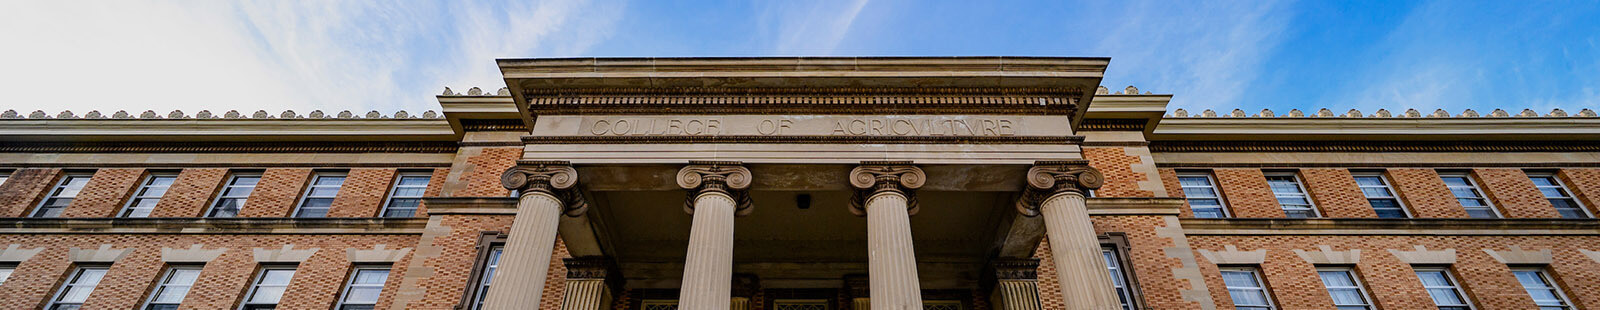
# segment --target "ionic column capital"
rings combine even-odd
[[[684,167],[678,172],[676,179],[678,185],[689,193],[684,206],[686,213],[694,214],[695,201],[701,194],[712,193],[720,193],[728,196],[736,202],[736,216],[744,216],[750,214],[753,210],[751,200],[748,194],[748,189],[752,182],[753,177],[750,171],[739,162],[721,161],[691,161],[691,164]]]
[[[1065,160],[1063,161],[1037,161],[1033,167],[1029,169],[1027,177],[1028,188],[1019,200],[1016,207],[1022,215],[1031,217],[1039,215],[1039,206],[1047,199],[1058,194],[1071,193],[1082,195],[1091,190],[1100,188],[1104,181],[1103,175],[1096,169],[1089,166],[1087,160]]]
[[[915,214],[919,207],[914,194],[915,190],[923,186],[926,180],[926,176],[923,170],[908,161],[865,161],[851,171],[849,178],[852,186],[858,189],[852,199],[851,212],[858,216],[865,216],[867,200],[880,193],[897,193],[906,196],[909,214]]]
[[[508,189],[520,191],[521,195],[540,194],[547,194],[554,197],[562,202],[564,214],[571,217],[580,216],[586,212],[587,205],[577,187],[578,176],[576,171],[567,161],[519,161],[517,165],[507,169],[502,175],[501,180],[504,187]]]

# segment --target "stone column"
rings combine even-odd
[[[689,201],[685,206],[686,211],[693,215],[689,244],[678,304],[682,309],[730,309],[731,295],[734,219],[736,215],[748,215],[751,211],[748,195],[743,191],[750,186],[751,173],[736,162],[694,162],[680,170],[677,176],[678,185],[689,191]]]
[[[753,309],[751,302],[756,292],[760,290],[759,278],[751,274],[736,274],[733,279],[732,296],[730,302],[730,310],[746,310]]]
[[[529,290],[537,291],[544,287],[556,236],[560,216],[581,214],[587,209],[575,188],[577,180],[576,171],[567,162],[545,161],[524,161],[506,171],[502,176],[502,183],[506,188],[521,190],[517,213],[509,233],[499,265],[485,301],[485,310],[537,309],[541,298],[540,294],[527,294]]]
[[[916,212],[914,190],[921,187],[926,179],[921,169],[906,162],[864,162],[850,173],[851,184],[858,189],[851,210],[859,216],[864,214],[868,219],[869,282],[872,309],[923,310],[916,262],[908,216]]]
[[[615,292],[621,288],[622,279],[616,269],[616,264],[604,257],[564,258],[564,263],[567,270],[565,291],[562,302],[561,310],[610,310]]]
[[[994,309],[999,310],[1042,310],[1037,283],[1037,270],[1039,263],[1039,259],[1028,258],[1024,259],[998,259],[992,264],[994,281],[990,299]]]
[[[1029,171],[1028,177],[1029,190],[1018,204],[1019,212],[1026,216],[1043,216],[1050,245],[1063,297],[1068,309],[1120,309],[1120,304],[1102,255],[1102,250],[1086,208],[1084,194],[1088,190],[1100,188],[1104,177],[1095,169],[1088,166],[1086,160],[1071,161],[1039,161]]]

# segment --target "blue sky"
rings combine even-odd
[[[1600,1],[955,1],[865,0],[771,1],[440,1],[434,2],[125,0],[121,1],[0,1],[0,62],[0,91],[10,96],[0,109],[60,111],[114,110],[254,111],[437,110],[433,97],[447,85],[459,91],[473,86],[502,87],[494,57],[650,56],[916,56],[991,55],[1112,57],[1104,85],[1116,89],[1133,84],[1146,91],[1175,94],[1171,108],[1260,111],[1329,108],[1337,112],[1444,108],[1455,114],[1469,107],[1483,113],[1493,109],[1550,111],[1600,107]]]

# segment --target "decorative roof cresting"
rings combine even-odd
[[[1345,113],[1337,115],[1325,107],[1312,114],[1306,114],[1297,109],[1291,109],[1287,114],[1278,114],[1268,108],[1252,115],[1247,113],[1240,109],[1235,109],[1228,113],[1219,113],[1209,109],[1196,113],[1192,113],[1179,107],[1165,116],[1171,118],[1272,118],[1276,117],[1299,118],[1309,117],[1314,118],[1594,118],[1599,117],[1595,111],[1587,108],[1582,109],[1575,114],[1571,114],[1558,108],[1542,115],[1530,109],[1524,109],[1519,113],[1513,115],[1501,109],[1495,109],[1486,115],[1482,115],[1471,109],[1467,109],[1458,114],[1453,115],[1442,109],[1438,109],[1426,115],[1415,109],[1409,109],[1399,114],[1393,113],[1385,109],[1380,109],[1370,114],[1365,114],[1357,109],[1352,109]]]
[[[117,111],[108,117],[99,111],[91,111],[82,115],[78,115],[71,111],[65,110],[51,115],[41,110],[37,110],[25,115],[15,110],[7,110],[0,113],[0,119],[63,119],[82,120],[105,119],[313,119],[317,120],[332,119],[441,119],[443,115],[432,110],[428,110],[418,115],[402,110],[389,114],[373,111],[360,115],[355,114],[347,110],[338,113],[336,117],[331,116],[320,110],[313,111],[308,114],[301,114],[291,110],[286,110],[274,115],[264,110],[258,110],[247,116],[236,110],[230,110],[219,116],[208,110],[202,110],[191,116],[180,110],[174,110],[163,115],[151,110],[143,111],[136,116],[126,111]]]

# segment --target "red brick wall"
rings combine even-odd
[[[434,170],[429,183],[424,193],[424,197],[440,197],[446,180],[450,171],[450,168],[440,168]],[[425,202],[419,205],[417,213],[417,217],[427,217],[427,207]]]
[[[1040,259],[1040,263],[1037,272],[1037,285],[1039,292],[1041,305],[1043,309],[1065,309],[1064,297],[1061,293],[1061,288],[1048,238],[1043,238],[1035,252],[1034,257]]]
[[[1090,161],[1089,165],[1099,170],[1105,175],[1105,183],[1101,188],[1095,191],[1096,197],[1154,197],[1153,191],[1139,189],[1138,182],[1149,181],[1146,174],[1133,171],[1132,165],[1143,163],[1139,157],[1127,155],[1125,149],[1120,147],[1111,147],[1109,148],[1082,148],[1083,156]]]
[[[328,217],[376,217],[394,181],[398,169],[388,168],[376,168],[374,169],[352,169],[332,204]]]
[[[1469,216],[1434,169],[1410,168],[1392,168],[1387,170],[1388,175],[1397,194],[1411,211],[1414,216],[1420,218],[1465,218]]]
[[[1355,268],[1380,309],[1432,309],[1428,296],[1410,266],[1395,258],[1387,249],[1411,251],[1414,245],[1422,245],[1431,250],[1455,249],[1459,259],[1451,268],[1479,309],[1535,309],[1532,301],[1512,276],[1507,266],[1493,259],[1483,249],[1506,250],[1512,245],[1520,245],[1526,250],[1552,249],[1555,256],[1551,271],[1558,277],[1566,280],[1563,289],[1581,305],[1600,305],[1600,295],[1575,293],[1600,288],[1600,265],[1576,250],[1599,241],[1596,237],[1494,236],[1369,236],[1358,238],[1343,236],[1190,236],[1190,240],[1195,249],[1222,250],[1223,245],[1236,245],[1240,251],[1267,250],[1267,260],[1260,267],[1279,306],[1284,309],[1331,309],[1331,300],[1315,272],[1315,267],[1294,253],[1294,249],[1318,251],[1317,245],[1328,245],[1335,250],[1361,249],[1360,262]],[[1220,287],[1222,283],[1219,278],[1207,284]],[[1226,295],[1218,295],[1219,303],[1226,303]],[[1207,265],[1214,264],[1199,257]]]
[[[555,246],[550,259],[545,285],[541,293],[541,309],[560,309],[562,301],[564,297],[566,268],[563,259],[571,257],[568,252],[563,240],[557,238]]]
[[[1485,193],[1504,213],[1508,218],[1560,218],[1559,214],[1538,190],[1529,178],[1521,169],[1483,168],[1473,170],[1478,178]]]
[[[1217,169],[1213,171],[1219,186],[1235,217],[1244,218],[1282,218],[1286,216],[1270,190],[1260,169],[1229,168],[1231,169]]]
[[[509,191],[501,185],[500,176],[507,169],[516,165],[516,161],[522,156],[523,149],[519,147],[512,147],[508,148],[483,148],[480,154],[468,157],[459,180],[448,180],[461,184],[461,188],[454,189],[446,195],[453,197],[503,197],[509,195]]]
[[[312,173],[312,169],[306,168],[273,168],[264,171],[258,184],[252,191],[246,203],[241,209],[239,217],[289,217],[293,215]]]
[[[1124,233],[1129,243],[1129,253],[1124,253],[1132,263],[1128,268],[1132,270],[1143,294],[1143,299],[1147,307],[1154,309],[1201,309],[1200,304],[1184,300],[1181,294],[1183,290],[1194,289],[1187,280],[1177,279],[1172,270],[1184,267],[1180,259],[1168,255],[1166,249],[1177,246],[1176,241],[1158,234],[1157,229],[1169,226],[1166,218],[1159,216],[1097,216],[1092,219],[1097,234],[1116,232]]]
[[[104,279],[89,297],[84,309],[133,309],[140,304],[165,266],[160,260],[161,247],[186,248],[193,244],[203,244],[206,249],[228,248],[224,254],[205,266],[195,285],[184,301],[181,309],[228,309],[236,306],[259,265],[255,264],[252,248],[278,249],[284,244],[295,244],[296,249],[321,248],[316,255],[300,265],[280,309],[328,309],[338,294],[350,263],[346,259],[346,248],[370,249],[372,244],[411,245],[416,243],[416,235],[238,235],[105,234],[97,235],[0,235],[0,244],[21,244],[23,248],[45,247],[44,251],[19,265],[15,273],[0,290],[0,309],[36,309],[44,304],[74,265],[67,258],[70,247],[97,249],[101,244],[110,244],[115,248],[133,248],[132,252],[112,265]],[[384,295],[392,295],[395,288],[385,288]]]
[[[29,168],[15,170],[6,182],[0,185],[0,217],[25,217],[48,192],[49,188],[54,186],[61,173],[61,169],[47,168]]]
[[[222,168],[192,168],[183,170],[152,211],[151,217],[200,217],[209,206],[218,189],[228,174],[228,169]]]
[[[62,217],[114,217],[121,209],[133,190],[143,178],[144,169],[99,169],[91,178],[84,188],[72,202],[63,212]]]
[[[1593,214],[1600,214],[1600,169],[1594,168],[1573,168],[1560,170],[1558,176],[1569,189],[1576,198]]]
[[[483,231],[508,231],[513,219],[512,215],[445,215],[430,220],[437,222],[439,226],[448,228],[450,233],[433,239],[430,243],[417,245],[419,249],[426,246],[437,247],[440,252],[436,254],[418,252],[413,255],[428,255],[422,264],[424,269],[405,268],[404,273],[417,273],[425,278],[415,285],[426,291],[421,298],[404,305],[405,309],[449,309],[460,303],[478,255],[477,246]],[[389,309],[396,301],[392,296],[380,300],[379,309]],[[392,273],[391,277],[407,276],[399,273]]]
[[[1336,168],[1309,168],[1300,170],[1300,174],[1309,194],[1324,217],[1339,218],[1377,218],[1376,214],[1359,189],[1348,169]]]
[[[1158,170],[1163,185],[1171,197],[1182,198],[1187,198],[1183,191],[1175,169],[1171,169],[1163,168]],[[1180,217],[1187,218],[1193,218],[1194,214],[1186,200],[1181,209]]]

